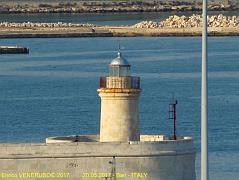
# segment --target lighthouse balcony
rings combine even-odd
[[[100,88],[117,88],[134,89],[140,89],[140,77],[126,76],[117,77],[115,76],[109,76],[107,77],[101,77],[100,80]]]

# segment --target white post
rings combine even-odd
[[[207,68],[207,61],[208,57],[207,46],[207,0],[203,0],[203,22],[202,41],[202,70],[201,89],[201,180],[207,180],[209,179],[208,170],[208,137],[207,118],[207,99],[208,101],[207,93],[207,81],[208,77]]]

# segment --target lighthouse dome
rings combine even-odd
[[[118,57],[112,60],[110,64],[110,66],[130,66],[129,62],[123,57],[121,52],[119,50],[118,55]]]
[[[109,65],[109,76],[130,76],[130,65],[128,61],[123,57],[121,52],[119,50],[118,52],[118,57],[112,60],[110,64]]]

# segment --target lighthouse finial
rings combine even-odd
[[[121,46],[120,41],[119,39],[118,46],[118,57],[121,57],[122,56],[121,51]]]

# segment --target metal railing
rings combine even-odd
[[[140,77],[134,77],[129,76],[125,77],[100,77],[100,88],[119,88],[136,89],[140,89]]]

